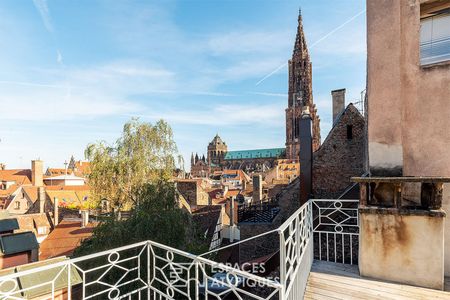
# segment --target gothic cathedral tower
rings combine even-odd
[[[299,123],[303,107],[308,106],[313,124],[313,151],[317,150],[321,144],[320,131],[320,120],[317,114],[317,110],[313,102],[312,87],[312,68],[304,34],[302,20],[301,12],[299,12],[297,34],[292,59],[288,61],[289,75],[288,107],[286,110],[286,158],[293,160],[298,160],[300,148],[299,133]]]

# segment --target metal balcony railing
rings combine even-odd
[[[207,259],[202,255],[198,256],[151,241],[146,241],[73,259],[61,260],[57,262],[45,261],[19,267],[15,270],[10,270],[0,278],[0,299],[208,299],[256,299],[260,300],[279,299],[302,299],[313,260],[312,229],[312,202],[305,204],[278,228],[259,236],[277,232],[279,236],[280,248],[280,271],[279,278],[264,278],[230,266]],[[250,239],[238,242],[243,243]]]

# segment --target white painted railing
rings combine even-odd
[[[312,201],[304,205],[280,227],[264,234],[278,232],[280,244],[280,278],[264,278],[233,267],[212,261],[202,256],[198,256],[151,241],[146,241],[78,258],[64,260],[54,263],[41,262],[37,264],[18,267],[18,272],[12,271],[0,277],[0,299],[161,299],[243,299],[271,300],[280,299],[302,299],[313,259],[312,226]]]
[[[337,263],[357,264],[358,260],[359,217],[358,210],[359,200],[314,199],[309,201],[312,207],[312,218],[314,241],[314,257],[320,260],[331,261]]]
[[[287,299],[292,300],[303,299],[304,292],[306,287],[313,260],[312,227],[312,210],[311,201],[305,204],[295,213],[279,228],[280,240],[280,282],[283,287],[283,295],[281,299]]]

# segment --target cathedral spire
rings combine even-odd
[[[303,26],[302,13],[301,8],[299,8],[298,23],[296,38],[296,39],[294,47],[294,55],[298,53],[308,52]]]

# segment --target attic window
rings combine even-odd
[[[438,1],[430,1],[421,5],[421,12],[420,45],[420,59],[421,65],[425,65],[443,62],[446,61],[450,61],[450,3]]]
[[[347,139],[349,140],[353,139],[353,126],[351,125],[347,125]]]

